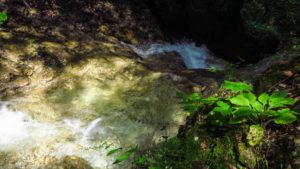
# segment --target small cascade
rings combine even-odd
[[[101,134],[99,133],[104,133],[104,130],[102,130],[97,127],[100,121],[101,123],[102,119],[100,118],[96,118],[98,119],[93,120],[84,132],[83,136],[83,140],[87,140],[91,139],[92,136],[98,133]]]
[[[194,43],[182,42],[184,43],[178,43],[172,44],[168,43],[164,44],[157,44],[159,43],[148,45],[150,46],[138,47],[133,45],[129,45],[132,50],[141,57],[144,58],[158,54],[169,52],[176,52],[181,55],[184,61],[187,68],[190,69],[207,69],[211,67],[215,67],[221,69],[221,66],[217,64],[207,62],[209,61],[207,60],[214,60],[213,58],[215,57],[213,53],[208,49],[206,45],[202,45],[199,47]]]
[[[19,155],[15,157],[18,158],[27,159],[19,161],[16,167],[24,168],[23,163],[31,163],[37,167],[45,165],[45,159],[49,161],[51,166],[51,160],[57,159],[58,160],[64,158],[65,156],[72,155],[82,158],[89,162],[94,168],[106,168],[112,164],[112,158],[106,156],[107,150],[98,147],[100,143],[110,141],[96,139],[90,140],[86,140],[86,138],[92,138],[94,134],[99,134],[98,126],[101,119],[98,118],[89,123],[76,119],[66,119],[62,121],[51,123],[37,121],[24,112],[16,111],[10,108],[10,103],[6,102],[6,103],[0,102],[0,133],[1,137],[0,142],[0,148],[1,152],[6,152],[8,153],[17,151]],[[105,135],[104,130],[100,130],[101,134]],[[85,139],[85,141],[81,140]]]

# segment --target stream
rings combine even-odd
[[[130,58],[115,56],[103,57],[103,56],[89,58],[75,65],[68,65],[55,79],[45,84],[25,87],[23,93],[12,96],[8,99],[0,102],[0,166],[6,169],[21,168],[19,169],[58,168],[65,163],[64,158],[68,156],[84,160],[92,167],[96,169],[102,169],[123,168],[126,163],[121,166],[112,164],[116,156],[106,156],[109,150],[121,147],[126,148],[138,145],[139,149],[146,149],[164,140],[164,137],[176,136],[179,125],[183,124],[187,113],[183,111],[178,103],[176,93],[181,91],[175,87],[174,82],[169,74],[150,71]],[[175,51],[182,56],[187,67],[191,69],[200,68],[207,68],[211,66],[204,61],[209,55],[209,51],[205,46],[197,47],[192,43],[172,44],[154,44],[146,49],[131,46],[132,50],[142,57],[152,56],[159,53]],[[28,78],[32,81],[38,79],[39,83],[48,77],[39,74],[47,74],[48,69],[34,68],[38,64],[34,64],[33,69],[38,71]],[[163,127],[167,128],[161,131]]]

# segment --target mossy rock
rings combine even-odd
[[[247,141],[248,145],[252,146],[256,146],[260,144],[262,142],[264,135],[264,129],[259,125],[251,125],[249,128],[249,130],[247,134]]]
[[[76,156],[67,156],[65,157],[55,164],[48,166],[45,168],[58,169],[93,169],[88,163],[88,162],[81,158]]]

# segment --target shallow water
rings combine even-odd
[[[161,141],[167,132],[171,136],[177,133],[178,126],[184,122],[186,113],[181,110],[176,97],[176,88],[170,77],[166,74],[152,72],[130,59],[122,57],[95,57],[78,64],[66,67],[54,81],[48,85],[37,86],[30,88],[18,95],[12,96],[5,102],[1,102],[0,115],[0,167],[7,169],[14,169],[54,168],[60,165],[60,160],[67,156],[74,156],[84,159],[94,168],[121,168],[125,166],[112,165],[115,156],[111,157],[106,156],[107,152],[113,148],[134,146],[138,145],[140,149],[147,149]],[[167,126],[167,131],[160,130],[163,126]]]

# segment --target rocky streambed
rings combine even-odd
[[[114,157],[105,156],[110,149],[121,147],[139,146],[141,150],[149,148],[169,137],[177,135],[179,125],[184,124],[187,113],[183,111],[178,103],[177,93],[190,90],[202,90],[203,85],[197,84],[197,80],[184,75],[188,70],[182,56],[171,51],[160,51],[149,54],[149,58],[142,58],[128,45],[112,37],[103,35],[92,37],[87,35],[69,38],[63,41],[56,41],[39,33],[33,32],[30,36],[26,36],[22,32],[2,30],[0,34],[1,42],[0,47],[1,75],[0,79],[1,107],[0,112],[1,156],[0,165],[4,168],[58,168],[66,164],[80,162],[79,169],[82,165],[97,168],[118,168],[118,165],[112,165]],[[207,83],[211,84],[215,82],[206,78]],[[204,61],[206,56],[202,54]],[[184,48],[188,51],[192,49]]]

